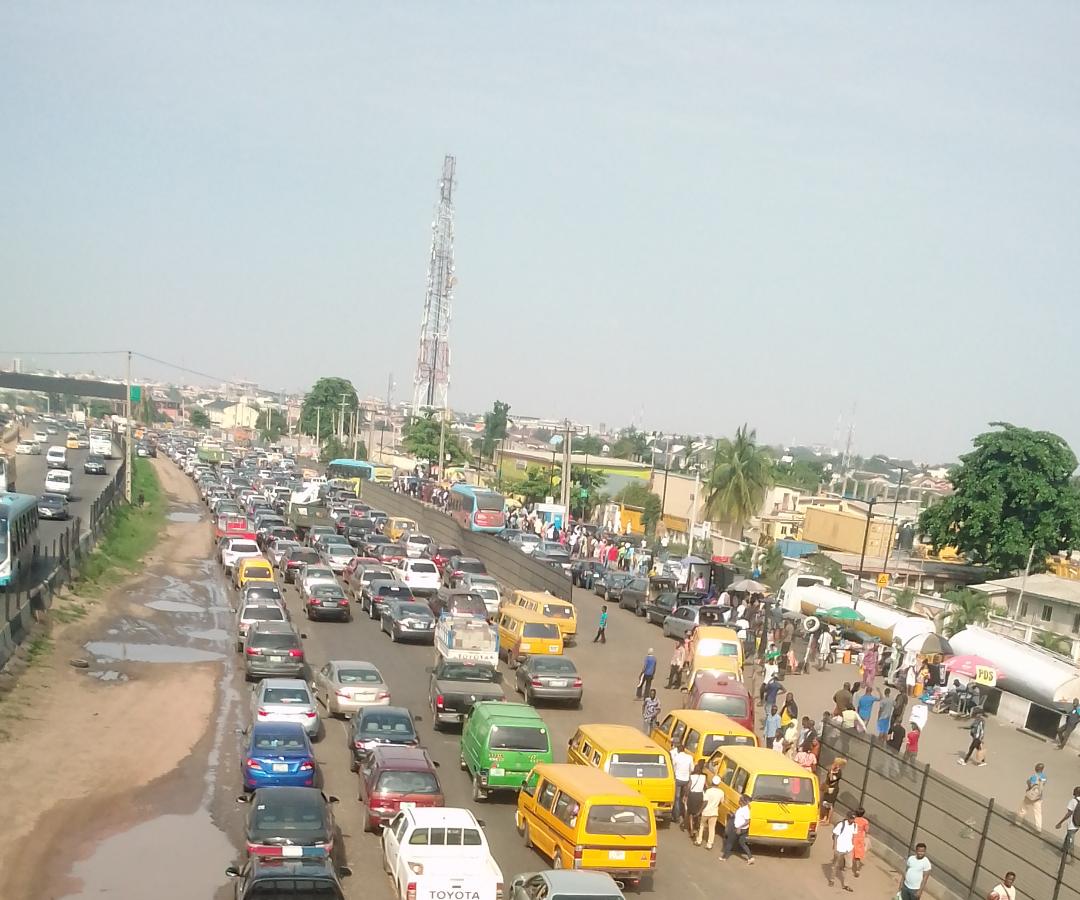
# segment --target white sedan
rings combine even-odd
[[[313,587],[319,584],[325,584],[337,586],[338,582],[332,569],[328,566],[316,564],[310,564],[305,566],[299,580],[300,600],[306,602]]]
[[[41,455],[41,448],[40,444],[33,441],[20,441],[16,448],[16,454],[21,455]]]
[[[430,595],[435,593],[439,590],[441,583],[439,572],[434,562],[422,559],[405,559],[395,569],[398,578],[406,584],[416,596]]]

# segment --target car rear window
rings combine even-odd
[[[344,684],[375,683],[381,683],[381,677],[379,673],[370,669],[343,669],[338,670],[337,679]]]
[[[550,745],[546,728],[538,726],[508,725],[492,725],[489,740],[491,750],[501,750],[531,752],[544,752],[548,750]]]
[[[409,841],[409,845],[444,846],[480,846],[482,842],[478,830],[469,828],[418,828],[411,834]]]
[[[754,737],[742,734],[711,734],[705,736],[703,748],[703,756],[709,756],[717,749],[722,746],[752,746],[754,743]]]
[[[282,609],[271,606],[250,606],[245,608],[242,618],[248,621],[284,621],[285,617]]]
[[[398,715],[391,715],[376,712],[363,717],[361,731],[366,734],[390,734],[407,735],[413,733],[412,724],[408,719]]]
[[[525,623],[523,630],[523,637],[530,638],[555,638],[559,636],[559,631],[558,626],[548,623]]]
[[[264,751],[285,750],[300,750],[305,746],[299,735],[290,735],[279,733],[263,735],[256,735],[254,742],[254,748]]]
[[[272,570],[267,566],[249,566],[244,571],[244,578],[262,578],[269,579],[273,578]]]
[[[282,649],[300,648],[299,639],[295,634],[269,632],[271,633],[256,633],[253,637],[252,642],[254,646]]]
[[[267,881],[254,881],[248,888],[244,896],[253,900],[323,900],[323,898],[339,898],[343,895],[331,879],[295,878],[282,878],[275,876]]]
[[[696,654],[703,657],[718,656],[733,657],[738,655],[739,651],[739,646],[737,642],[723,640],[718,638],[705,638],[698,642],[696,650]]]
[[[309,549],[305,549],[290,553],[289,559],[294,562],[307,563],[317,562],[320,558],[316,551]]]
[[[431,795],[440,793],[440,787],[438,781],[432,773],[420,771],[388,771],[381,774],[375,787],[375,791],[416,794],[427,794]]]
[[[267,688],[263,695],[264,702],[269,703],[296,704],[310,704],[311,700],[310,696],[306,690],[302,688]]]
[[[433,563],[423,562],[413,562],[410,567],[411,571],[416,573],[431,574],[437,574],[437,568]]]
[[[255,553],[259,552],[259,548],[254,542],[236,541],[229,547],[233,552],[242,553]]]
[[[668,773],[667,755],[660,753],[616,753],[611,756],[607,766],[608,773],[618,778],[666,778]]]
[[[720,713],[735,719],[742,719],[747,717],[748,711],[746,698],[718,693],[706,693],[701,696],[698,708],[704,710]]]
[[[599,835],[648,835],[651,831],[648,811],[645,807],[617,805],[596,805],[590,808],[586,823],[586,832]]]

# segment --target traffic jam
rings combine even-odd
[[[658,865],[658,835],[682,822],[691,839],[723,842],[724,826],[752,806],[750,840],[808,855],[816,837],[819,795],[815,777],[779,753],[763,748],[753,730],[753,700],[742,682],[743,645],[734,629],[702,621],[680,635],[665,627],[680,609],[698,609],[702,598],[667,583],[657,595],[645,587],[631,609],[687,645],[691,690],[655,720],[593,721],[581,711],[589,689],[574,660],[593,639],[593,611],[586,625],[572,602],[496,582],[482,561],[421,533],[416,521],[387,514],[364,501],[363,485],[373,475],[336,460],[319,473],[282,454],[220,447],[178,436],[164,438],[162,448],[193,480],[213,522],[216,559],[229,586],[235,617],[233,641],[250,699],[240,761],[245,857],[227,870],[238,897],[347,897],[345,876],[386,877],[399,900],[473,898],[623,897],[623,891],[650,891]],[[482,805],[508,806],[519,841],[535,855],[535,865],[523,874],[503,872],[491,848]],[[445,512],[481,530],[504,531],[507,519],[493,514],[494,492],[454,485]],[[356,799],[328,794],[321,745],[344,738]],[[631,597],[643,579],[601,569],[587,573],[590,588],[617,607],[623,590]],[[410,685],[427,684],[425,707],[397,705],[388,658],[395,668],[407,661]],[[458,742],[458,774],[441,769],[417,724],[423,720],[441,737]],[[341,658],[312,658],[307,632],[319,627],[347,636]],[[553,745],[548,710],[570,710],[577,726],[567,744]],[[358,802],[364,834],[344,837],[334,815],[343,802]],[[372,841],[385,876],[351,865],[358,841]],[[464,779],[472,804],[454,807],[446,799],[446,779]],[[654,673],[650,671],[643,698],[646,712]]]

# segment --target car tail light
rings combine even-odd
[[[444,706],[444,698],[441,694],[436,696],[436,706],[440,708]]]
[[[354,747],[357,749],[365,749],[365,742],[361,740],[354,740]]]
[[[415,882],[409,882],[407,885],[406,900],[416,900],[417,896],[417,887]]]
[[[584,685],[581,678],[575,678],[572,686],[576,688],[580,688]]]
[[[656,862],[656,847],[650,849],[649,864],[650,868],[655,868]]]
[[[338,601],[338,605],[342,607],[346,607],[350,604],[348,600],[343,598]]]
[[[808,827],[808,837],[812,842],[816,837],[817,822],[811,822]]]
[[[581,868],[583,857],[583,847],[579,845],[574,846],[573,861],[573,868],[576,869]]]
[[[309,760],[304,760],[299,767],[300,771],[309,771],[313,770],[314,766],[313,761]]]
[[[390,700],[390,693],[386,691],[382,691],[377,693],[376,700]]]
[[[259,760],[252,758],[247,758],[245,761],[245,766],[250,769],[254,769],[261,770],[261,764]]]
[[[335,695],[340,698],[345,699],[352,699],[352,695],[350,691],[342,689],[335,689]]]
[[[302,649],[289,649],[289,656],[292,658],[298,658],[303,659],[304,653]]]
[[[542,686],[542,682],[540,678],[534,676],[530,681],[531,686],[538,687]]]
[[[262,717],[264,717],[270,714],[269,710],[261,707],[257,710],[257,714]]]
[[[317,712],[313,710],[305,711],[305,716],[310,719],[317,717]]]
[[[260,655],[261,651],[259,648],[249,646],[246,649],[246,654],[251,656]]]

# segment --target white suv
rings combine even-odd
[[[221,559],[226,573],[231,575],[233,568],[243,558],[256,558],[262,555],[256,543],[248,538],[233,538],[222,551]]]
[[[70,494],[72,487],[72,473],[66,469],[50,469],[47,473],[45,479],[45,489],[46,493],[54,493],[66,496]]]
[[[434,594],[439,590],[441,583],[438,570],[433,561],[421,559],[406,559],[401,562],[397,569],[400,579],[418,596]]]

